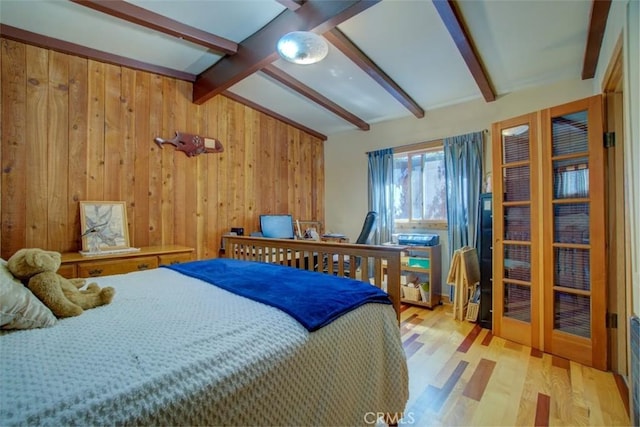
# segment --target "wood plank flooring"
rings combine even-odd
[[[429,426],[581,426],[629,426],[628,405],[628,393],[622,380],[610,372],[603,372],[493,336],[490,331],[469,322],[454,321],[450,306],[440,306],[432,310],[405,304],[402,314],[401,333],[409,367],[410,395],[403,420],[398,425]]]

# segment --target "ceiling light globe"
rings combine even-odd
[[[284,35],[277,43],[277,51],[282,58],[293,63],[306,65],[315,63],[320,61],[326,57],[328,53],[328,43],[320,36],[312,32],[296,31]]]

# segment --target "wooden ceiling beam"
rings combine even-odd
[[[478,54],[473,41],[467,29],[463,18],[456,4],[455,0],[432,0],[435,7],[469,69],[486,102],[490,102],[496,100],[496,95],[486,71]]]
[[[323,34],[326,39],[366,73],[375,81],[418,118],[423,118],[425,114],[424,110],[391,78],[381,69],[363,52],[343,33],[338,28],[334,28]]]
[[[137,6],[123,0],[69,0],[75,3],[123,20],[166,34],[189,41],[198,45],[206,47],[221,54],[232,55],[237,52],[238,46],[235,42],[182,23],[167,17]]]
[[[275,80],[304,96],[317,104],[356,126],[362,130],[370,130],[370,125],[360,118],[341,107],[318,92],[304,84],[274,65],[269,65],[260,70],[265,74]]]
[[[307,0],[297,11],[285,10],[267,25],[240,43],[237,54],[222,59],[201,74],[194,85],[193,94],[193,102],[200,104],[221,93],[240,81],[275,61],[278,57],[276,50],[277,41],[284,35],[292,31],[311,31],[321,34],[374,5],[381,0]]]
[[[611,0],[593,0],[592,3],[590,21],[582,71],[582,79],[586,80],[594,77],[598,62],[602,41],[606,27],[611,4]]]

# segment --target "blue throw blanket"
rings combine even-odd
[[[212,259],[171,265],[166,267],[186,275],[203,280],[228,291],[277,308],[289,314],[311,332],[326,325],[340,316],[366,303],[376,303],[391,304],[387,294],[374,286],[355,280],[278,265],[230,259]]]

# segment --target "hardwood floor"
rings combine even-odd
[[[403,305],[401,333],[409,367],[410,396],[403,419],[398,425],[427,426],[431,425],[490,426],[576,426],[580,425],[601,426],[629,426],[628,391],[622,379],[616,375],[594,369],[493,336],[489,330],[481,328],[473,323],[452,320],[451,306],[440,306],[433,310]]]

